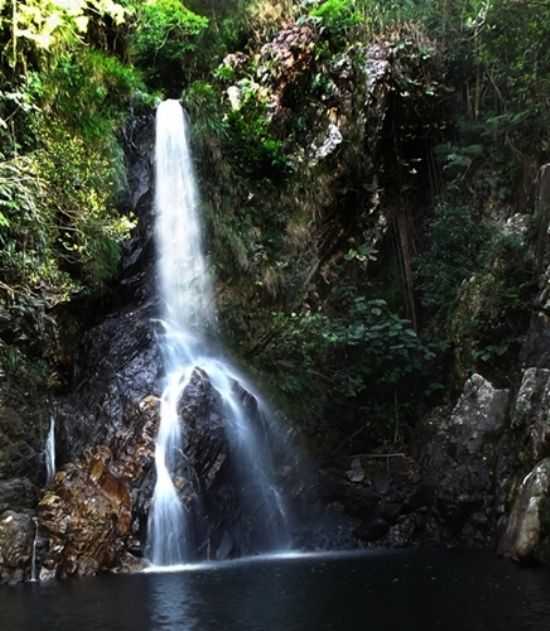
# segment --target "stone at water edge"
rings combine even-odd
[[[50,576],[93,575],[101,571],[131,571],[141,565],[132,553],[140,545],[136,543],[140,525],[144,523],[152,488],[146,482],[153,463],[155,435],[158,427],[159,399],[148,395],[136,406],[131,406],[126,415],[126,430],[118,432],[109,446],[102,445],[88,451],[84,458],[68,465],[58,473],[53,484],[41,499],[39,506],[40,531],[49,539],[49,551],[41,561],[42,573]]]
[[[465,384],[463,393],[450,415],[444,411],[427,419],[420,428],[420,462],[423,478],[432,495],[430,510],[433,524],[431,528],[438,539],[455,541],[469,545],[486,545],[493,540],[496,524],[495,499],[499,445],[506,431],[509,391],[497,389],[479,374],[474,374]]]
[[[546,562],[550,561],[550,457],[541,462],[524,478],[507,524],[506,530],[499,544],[499,554],[508,557],[520,562],[531,562],[535,561]]]
[[[527,433],[527,442],[529,449],[527,456],[532,464],[550,455],[550,370],[531,367],[524,371],[520,388],[517,395],[512,417],[512,429],[517,430],[522,430]]]
[[[30,577],[30,568],[32,553],[32,547],[35,528],[32,515],[28,513],[19,513],[12,511],[6,511],[0,515],[0,582],[19,582]]]

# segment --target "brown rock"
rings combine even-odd
[[[134,518],[139,509],[137,490],[152,467],[154,455],[154,440],[159,420],[159,400],[153,397],[146,397],[128,416],[127,430],[119,430],[110,446],[101,445],[86,453],[82,459],[69,465],[56,476],[55,483],[39,502],[39,520],[41,532],[49,538],[49,552],[43,564],[46,568],[56,569],[59,576],[95,574],[100,571],[110,570],[127,563],[126,544],[136,547],[134,540],[130,543]]]

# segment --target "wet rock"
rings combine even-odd
[[[158,428],[159,414],[159,401],[154,397],[147,397],[127,417],[128,425],[126,430],[121,429],[113,436],[109,446],[104,445],[88,450],[83,458],[67,465],[58,473],[52,486],[41,499],[39,505],[40,532],[49,539],[49,549],[42,566],[61,577],[73,575],[90,575],[128,565],[128,548],[135,546],[135,537],[144,526],[151,486],[147,489],[148,501],[143,501],[144,482],[153,467],[154,439]]]
[[[175,484],[182,500],[192,515],[194,524],[194,547],[200,557],[223,558],[253,553],[260,550],[268,533],[263,531],[265,523],[261,516],[263,507],[259,505],[255,490],[256,481],[242,471],[242,464],[232,440],[233,433],[228,425],[235,422],[217,391],[204,371],[196,368],[180,399],[178,410],[185,438],[182,457],[176,471]],[[236,382],[232,386],[251,423],[251,431],[262,432],[262,423],[256,399]]]
[[[310,165],[314,166],[318,162],[326,158],[334,153],[344,140],[342,134],[337,126],[331,123],[328,128],[326,135],[317,142],[313,144],[312,151],[314,155]]]
[[[31,512],[17,512],[9,510],[0,514],[0,582],[13,583],[30,578],[30,569],[32,554],[32,546],[35,528]]]
[[[39,397],[29,405],[21,404],[13,394],[7,393],[5,398],[0,388],[0,480],[9,480],[13,478],[27,478],[36,484],[44,474],[41,470],[42,461],[40,440],[41,436],[41,427],[47,428],[47,406],[41,407],[45,404]],[[29,398],[29,392],[22,392],[18,395],[22,398]],[[44,435],[48,430],[44,428]]]
[[[423,531],[424,529],[423,516],[418,514],[410,514],[402,517],[389,531],[385,540],[385,542],[393,547],[405,547],[414,544],[417,540],[416,533],[418,530]]]
[[[520,358],[524,366],[550,369],[550,267],[549,265],[539,279],[539,294],[536,299],[527,335],[521,353]]]
[[[401,454],[385,455],[374,454],[370,456],[355,456],[344,470],[334,468],[323,472],[320,481],[320,496],[323,502],[331,501],[341,506],[341,511],[355,520],[353,527],[354,547],[369,544],[375,541],[379,545],[403,545],[403,538],[398,541],[394,527],[402,521],[406,515],[419,509],[423,504],[417,465],[414,461]],[[410,544],[415,542],[411,539],[406,542]]]
[[[161,394],[157,390],[162,370],[162,362],[153,324],[151,320],[155,312],[153,306],[149,304],[142,307],[113,315],[87,333],[82,341],[76,360],[77,371],[74,379],[78,385],[73,393],[67,397],[56,401],[60,463],[77,460],[83,456],[86,449],[101,445],[112,445],[119,433],[127,433],[136,408],[144,398],[151,394]]]
[[[185,454],[187,461],[192,467],[205,490],[211,489],[217,481],[218,476],[229,456],[229,447],[226,437],[224,425],[225,421],[221,397],[213,387],[206,373],[199,369],[195,369],[190,381],[183,394],[178,406],[179,416],[186,436],[185,445]]]
[[[356,458],[352,460],[351,468],[347,472],[348,479],[352,482],[362,482],[365,478],[365,473],[362,467],[361,462],[359,458]]]
[[[35,486],[26,478],[15,478],[7,480],[0,480],[0,514],[9,509],[17,511],[27,509],[32,509],[36,506],[37,495]]]
[[[443,541],[460,541],[467,544],[480,545],[488,544],[494,536],[496,526],[495,497],[496,474],[500,440],[504,434],[509,396],[508,390],[497,390],[480,375],[475,374],[466,382],[463,393],[451,414],[447,415],[443,410],[426,420],[420,431],[420,461],[424,482],[431,490],[432,500],[431,511],[439,527],[438,537]],[[476,520],[475,515],[481,513],[486,519]]]
[[[49,554],[44,563],[46,567],[56,567],[59,576],[82,575],[93,575],[99,571],[113,568],[117,563],[125,538],[129,533],[131,521],[131,503],[127,484],[109,471],[108,464],[111,454],[105,449],[90,455],[84,462],[69,466],[57,476],[55,487],[42,498],[39,505],[39,516],[41,528],[47,533],[50,544]]]
[[[499,544],[499,553],[521,562],[528,562],[537,561],[550,562],[550,457],[541,462],[524,478],[509,518],[505,532]]]
[[[550,455],[550,369],[544,369],[530,368],[524,371],[522,381],[516,399],[512,415],[512,428],[517,432],[519,431],[527,435],[528,452],[525,456],[529,462],[536,462]]]
[[[378,517],[362,526],[356,533],[361,539],[370,542],[379,540],[385,536],[390,527],[387,521],[380,517]]]

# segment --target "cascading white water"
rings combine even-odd
[[[267,471],[265,453],[251,427],[242,403],[236,394],[235,385],[244,382],[225,359],[212,357],[208,352],[206,337],[216,318],[211,281],[203,248],[198,195],[189,145],[189,131],[183,110],[177,100],[166,100],[158,106],[156,122],[156,178],[155,221],[163,328],[163,347],[167,376],[161,402],[161,421],[156,443],[155,460],[157,478],[149,518],[149,555],[153,565],[162,566],[180,564],[189,557],[187,516],[173,481],[175,455],[182,445],[184,431],[178,418],[177,404],[196,367],[207,373],[213,386],[220,393],[230,423],[227,429],[242,467],[253,481],[260,501],[269,517],[266,522],[278,524],[278,528],[286,532],[280,536],[276,533],[270,538],[282,546],[288,543],[286,510],[280,494]]]
[[[48,483],[52,481],[56,473],[56,460],[55,437],[55,419],[53,415],[50,418],[50,426],[45,448],[46,477]]]
[[[182,108],[176,100],[169,100],[159,104],[156,122],[156,230],[160,292],[164,310],[163,319],[167,328],[167,337],[172,339],[167,349],[171,368],[177,368],[186,359],[190,364],[203,346],[203,332],[215,321],[215,310],[207,264],[203,251],[198,195],[189,145],[189,131]]]

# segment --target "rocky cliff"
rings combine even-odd
[[[415,296],[415,272],[410,260],[430,250],[434,232],[421,240],[433,192],[433,147],[442,133],[444,77],[431,41],[409,26],[374,43],[335,52],[321,42],[323,32],[311,25],[289,24],[255,50],[225,58],[221,77],[225,123],[241,134],[252,104],[268,116],[269,135],[261,118],[253,144],[230,148],[214,135],[195,139],[207,221],[209,249],[217,272],[221,327],[234,352],[272,391],[280,385],[283,435],[276,454],[278,474],[293,504],[293,537],[297,547],[318,548],[429,543],[490,547],[523,562],[549,559],[550,432],[546,426],[549,391],[547,209],[546,177],[542,171],[537,212],[492,217],[495,228],[514,240],[535,270],[519,292],[509,282],[514,262],[504,249],[492,251],[481,268],[459,281],[458,300],[450,317],[449,336],[455,347],[441,351],[426,380],[424,372],[438,350],[421,344],[421,333],[444,326]],[[138,226],[126,245],[119,276],[108,294],[77,299],[47,315],[60,323],[57,339],[44,337],[63,382],[39,388],[26,371],[0,385],[0,580],[12,582],[31,579],[33,552],[41,578],[133,570],[143,566],[148,515],[154,483],[154,440],[158,427],[162,364],[155,331],[156,304],[153,232],[152,113],[132,117],[124,132],[128,183],[125,204],[138,216]],[[197,369],[178,406],[186,437],[178,464],[177,491],[192,516],[197,558],[228,558],[262,549],[253,509],[241,511],[241,478],[224,430],[224,410],[206,374]],[[50,415],[55,414],[59,472],[48,485],[45,477],[44,448]],[[490,334],[511,315],[502,306],[502,299],[529,304],[529,308],[512,312],[514,338],[501,348]],[[269,434],[252,394],[242,391],[260,435]],[[286,449],[291,435],[301,457]],[[183,97],[194,115],[190,90]],[[340,313],[355,316],[350,325]]]

